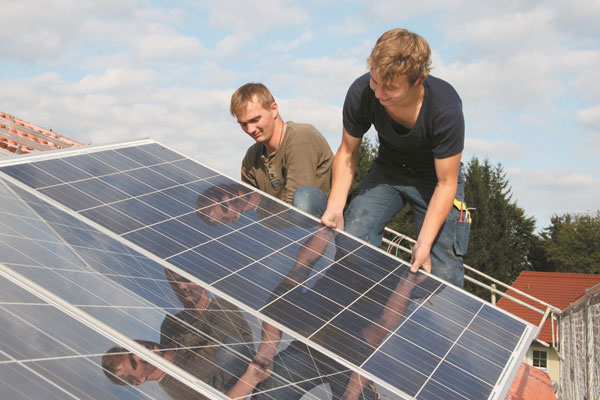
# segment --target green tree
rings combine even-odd
[[[525,212],[512,199],[511,189],[502,166],[498,164],[494,166],[487,159],[481,162],[475,157],[469,161],[466,167],[465,199],[469,207],[476,208],[472,212],[473,219],[468,252],[465,258],[465,263],[499,280],[509,284],[515,279],[522,270],[529,268],[529,253],[535,238],[534,232],[535,222],[533,218],[525,216]],[[490,295],[486,290],[465,281],[466,289],[488,300]]]
[[[551,219],[551,225],[542,231],[535,256],[531,262],[537,270],[557,272],[586,273],[600,273],[600,209],[595,215],[589,214],[574,214],[554,215]]]
[[[358,184],[365,178],[368,172],[370,166],[373,161],[378,155],[378,151],[377,142],[373,143],[369,138],[365,136],[362,141],[359,150],[356,170],[354,178],[352,185],[352,189],[355,189]]]

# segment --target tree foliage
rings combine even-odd
[[[536,269],[546,271],[580,273],[600,273],[600,211],[596,211],[596,215],[588,214],[579,215],[575,214],[554,215],[551,219],[551,225],[543,230],[537,245],[536,257],[532,259],[532,263]]]
[[[465,263],[499,280],[511,284],[521,271],[529,267],[529,254],[535,237],[534,233],[535,223],[534,218],[526,216],[524,210],[513,201],[510,187],[504,171],[500,164],[493,166],[487,159],[481,162],[474,156],[466,166],[465,198],[469,207],[476,208],[472,212],[473,219],[468,252],[465,258]],[[485,290],[471,284],[465,284],[466,289],[485,298],[489,298],[489,294]]]

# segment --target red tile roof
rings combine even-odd
[[[543,301],[561,310],[565,309],[573,302],[585,294],[585,290],[600,283],[600,274],[555,273],[545,272],[523,271],[513,283],[512,287]],[[501,298],[497,305],[501,308],[538,326],[543,316],[536,312],[505,298]],[[538,338],[548,343],[552,342],[551,322],[547,319]],[[538,308],[542,307],[537,303],[522,296],[509,289],[506,293]]]
[[[81,143],[65,137],[49,130],[37,126],[17,118],[12,115],[0,112],[0,156],[4,156],[16,154],[25,154],[37,151],[43,151],[82,145]]]
[[[505,400],[556,400],[556,396],[554,390],[550,377],[546,372],[532,366],[522,363],[515,379],[512,384],[507,396]]]

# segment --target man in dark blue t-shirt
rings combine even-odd
[[[342,229],[377,246],[380,245],[385,226],[406,203],[411,204],[415,216],[418,238],[412,250],[411,271],[416,272],[420,267],[462,288],[464,274],[462,257],[466,251],[470,226],[470,217],[463,200],[464,190],[461,168],[461,157],[464,144],[464,120],[461,100],[451,84],[429,75],[431,51],[426,41],[418,35],[402,29],[392,29],[379,38],[368,59],[370,72],[358,78],[348,90],[343,109],[343,138],[334,160],[332,187],[322,221],[325,225]],[[357,165],[357,157],[362,138],[372,125],[376,128],[379,140],[379,155],[373,163],[367,176],[357,188],[345,213],[344,208]]]

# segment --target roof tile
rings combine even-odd
[[[585,294],[585,290],[600,283],[600,274],[586,274],[528,271],[523,271],[510,286],[545,302],[559,309],[563,310],[576,300]],[[542,315],[536,312],[503,297],[497,302],[499,307],[536,325],[541,322]],[[552,342],[552,325],[548,319],[540,332],[539,339],[548,343]],[[537,308],[542,306],[509,289],[506,293]]]

